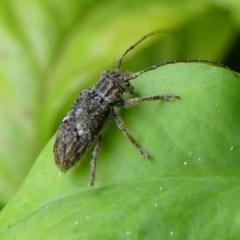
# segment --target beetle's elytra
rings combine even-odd
[[[121,117],[115,114],[113,107],[120,107],[127,108],[135,106],[140,103],[145,101],[160,100],[170,101],[180,97],[174,94],[161,95],[139,98],[133,98],[126,101],[122,98],[124,92],[133,93],[133,87],[129,82],[146,72],[157,68],[168,63],[153,66],[137,73],[133,73],[120,70],[122,60],[127,53],[134,48],[145,39],[156,34],[162,33],[164,31],[158,30],[150,33],[141,38],[141,39],[125,51],[116,62],[116,69],[102,72],[99,82],[91,89],[87,89],[83,90],[67,115],[63,120],[61,125],[58,130],[56,140],[54,146],[54,152],[55,162],[61,170],[66,171],[75,165],[79,161],[81,160],[91,146],[96,143],[93,152],[93,158],[91,162],[91,175],[90,186],[94,185],[96,171],[97,159],[102,145],[101,138],[103,131],[108,124],[109,120],[114,119],[119,129],[121,129],[128,138],[135,146],[142,156],[150,159],[150,156],[138,143],[125,127]],[[215,63],[203,60],[191,60],[189,61],[179,61],[182,62],[205,62],[215,64]]]

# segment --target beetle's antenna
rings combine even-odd
[[[224,68],[231,71],[235,76],[237,76],[235,72],[227,66],[223,65],[223,64],[207,60],[176,60],[178,61],[173,61],[162,63],[163,64],[154,65],[150,67],[139,72],[135,73],[131,79],[131,80],[136,78],[142,74],[152,70],[156,69],[165,65],[168,65],[178,63],[204,63],[216,66],[223,68]]]
[[[117,60],[116,63],[116,69],[119,69],[121,65],[123,59],[125,55],[133,49],[139,44],[147,38],[154,35],[164,33],[172,33],[172,34],[174,33],[173,30],[169,29],[160,29],[149,33],[144,36],[134,44],[127,49]]]

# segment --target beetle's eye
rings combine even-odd
[[[124,79],[124,84],[127,86],[131,85],[130,84],[128,79]]]

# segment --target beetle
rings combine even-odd
[[[129,108],[137,105],[142,102],[157,100],[171,101],[175,99],[179,99],[179,96],[174,94],[160,95],[138,98],[133,98],[125,101],[123,98],[123,93],[126,92],[132,94],[134,89],[130,82],[131,80],[135,79],[145,72],[152,70],[164,65],[179,62],[204,62],[216,65],[222,65],[206,60],[192,60],[174,61],[152,66],[137,73],[133,73],[128,71],[120,70],[121,64],[124,57],[127,53],[133,49],[140,43],[148,37],[164,32],[169,32],[165,30],[156,30],[144,36],[124,52],[116,61],[116,69],[103,71],[100,76],[100,79],[92,89],[87,88],[82,91],[73,105],[71,109],[63,120],[57,132],[56,140],[53,149],[55,161],[58,167],[64,172],[71,168],[84,157],[87,151],[95,144],[92,155],[91,168],[90,186],[94,185],[96,174],[97,159],[101,149],[102,143],[102,134],[111,119],[115,120],[117,127],[123,131],[124,133],[137,149],[141,155],[143,157],[151,159],[150,155],[141,146],[130,133],[124,125],[123,120],[115,112],[113,107]]]

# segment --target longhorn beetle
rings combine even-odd
[[[102,143],[101,137],[104,129],[108,124],[110,119],[114,119],[119,129],[121,129],[124,133],[137,149],[142,156],[151,159],[150,155],[140,145],[125,127],[122,119],[114,111],[114,107],[118,107],[129,108],[137,105],[142,102],[157,100],[171,101],[175,99],[179,99],[179,96],[174,94],[160,95],[138,98],[133,98],[125,101],[123,98],[123,93],[126,92],[133,94],[134,87],[129,82],[144,73],[164,65],[179,62],[204,62],[216,65],[223,65],[205,60],[188,60],[169,62],[150,67],[137,73],[132,73],[128,71],[120,70],[121,64],[124,57],[127,53],[133,49],[140,43],[148,37],[168,31],[166,30],[156,30],[144,36],[124,52],[116,61],[116,69],[103,71],[100,76],[99,82],[91,89],[84,89],[80,94],[65,118],[63,120],[61,125],[58,130],[56,140],[54,146],[54,155],[56,163],[61,170],[65,172],[72,167],[83,158],[89,148],[95,143],[95,146],[93,152],[93,158],[91,162],[91,173],[90,186],[94,186],[95,177],[96,173],[97,159],[101,149]]]

